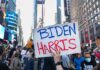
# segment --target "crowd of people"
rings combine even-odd
[[[86,47],[83,48],[82,46],[82,53],[79,53],[71,55],[64,55],[60,56],[60,52],[59,51],[51,53],[53,54],[53,57],[49,57],[41,58],[36,59],[34,54],[34,50],[32,47],[31,49],[29,48],[20,46],[16,44],[12,45],[9,41],[9,44],[8,42],[5,48],[5,45],[2,44],[5,42],[0,41],[0,70],[100,70],[100,36],[98,36],[96,42],[96,47],[94,49],[92,48],[93,49]],[[38,61],[38,66],[34,68],[35,62],[36,61]]]

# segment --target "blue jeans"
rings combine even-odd
[[[25,57],[24,59],[24,63],[25,65],[24,70],[28,70],[28,58]]]

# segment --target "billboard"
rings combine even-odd
[[[5,28],[1,25],[0,26],[0,39],[4,39]]]

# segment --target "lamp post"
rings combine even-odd
[[[43,27],[44,19],[44,12],[43,7],[44,9],[43,3],[44,5],[44,0],[42,0],[42,18],[41,23],[41,27]]]
[[[100,11],[99,13],[99,18],[98,16],[99,20],[98,18],[98,23],[100,26]]]
[[[38,27],[37,26],[37,0],[34,0],[34,28]]]

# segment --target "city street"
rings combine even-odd
[[[100,0],[0,0],[0,70],[100,70]]]

